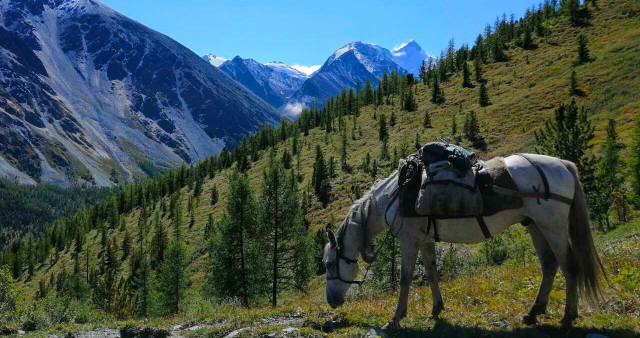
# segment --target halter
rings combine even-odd
[[[348,264],[354,264],[358,262],[357,258],[355,260],[344,256],[342,252],[342,248],[338,245],[337,249],[336,270],[337,272],[335,277],[331,277],[327,274],[326,280],[329,281],[333,280],[337,280],[349,284],[355,284],[359,285],[359,286],[363,284],[365,280],[346,280],[341,277],[340,270],[340,259],[344,260]]]

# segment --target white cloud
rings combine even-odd
[[[315,72],[321,67],[321,65],[305,66],[297,64],[293,65],[290,67],[301,72],[307,75],[308,76],[312,75]]]
[[[297,118],[305,107],[306,106],[302,103],[298,102],[290,102],[292,103],[287,103],[282,109],[285,114],[289,117],[293,118]]]

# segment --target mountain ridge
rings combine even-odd
[[[205,62],[198,56],[174,40],[118,13],[98,1],[90,0],[71,0],[25,1],[3,0],[0,4],[0,18],[3,34],[13,35],[0,54],[0,63],[4,74],[14,75],[3,78],[0,134],[14,141],[0,145],[0,174],[25,183],[46,182],[64,186],[86,184],[104,186],[150,176],[155,171],[173,167],[215,154],[227,145],[232,145],[248,132],[255,131],[264,123],[274,124],[280,122],[280,114],[268,104]]]

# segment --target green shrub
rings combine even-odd
[[[505,235],[498,235],[487,240],[483,243],[482,250],[484,254],[485,258],[487,264],[492,265],[500,265],[509,258],[508,246],[506,244]]]

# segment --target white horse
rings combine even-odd
[[[493,172],[492,177],[494,182],[504,182],[505,174],[515,186],[501,190],[517,194],[522,199],[521,208],[502,211],[488,217],[455,219],[447,218],[429,222],[426,218],[403,218],[398,214],[399,202],[396,197],[398,172],[375,184],[371,190],[353,204],[336,237],[332,231],[328,230],[329,242],[324,249],[324,261],[326,268],[326,299],[331,307],[335,308],[343,304],[345,295],[352,284],[361,284],[356,280],[359,270],[358,257],[362,256],[365,262],[372,263],[375,259],[372,248],[372,240],[389,226],[402,245],[402,261],[399,297],[395,313],[384,329],[396,326],[406,316],[409,289],[419,251],[427,274],[432,294],[432,318],[437,320],[444,307],[438,283],[435,246],[437,240],[449,243],[477,243],[502,232],[512,225],[519,223],[526,224],[542,267],[542,280],[534,303],[523,319],[524,324],[532,325],[537,322],[536,315],[545,314],[549,295],[558,266],[566,279],[566,303],[562,324],[569,327],[578,315],[578,293],[586,297],[590,304],[595,306],[602,297],[601,281],[604,271],[593,242],[590,226],[586,201],[576,166],[570,162],[547,156],[529,154],[497,158],[487,162],[489,169],[501,166],[507,170]]]

